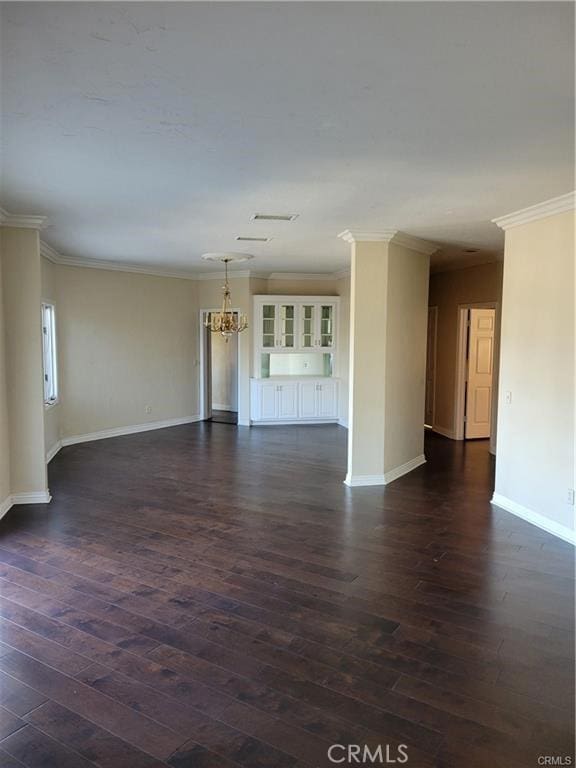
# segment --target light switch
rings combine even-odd
[[[507,404],[511,404],[512,400],[512,392],[510,391],[506,391],[505,396],[505,403]]]

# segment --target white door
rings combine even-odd
[[[318,386],[318,414],[319,418],[337,418],[337,383],[330,381],[319,383]]]
[[[277,387],[278,402],[277,409],[277,418],[282,419],[298,419],[298,385],[295,383],[283,383]]]
[[[429,307],[428,316],[426,375],[425,414],[425,424],[430,427],[434,426],[435,383],[436,369],[436,351],[437,327],[438,307]]]
[[[275,419],[277,416],[277,385],[270,383],[260,385],[260,418],[264,420]]]
[[[300,385],[300,412],[299,414],[301,418],[314,418],[317,414],[317,383],[313,382],[302,382]]]
[[[490,437],[491,415],[495,313],[495,309],[470,309],[467,377],[465,438],[486,438]]]

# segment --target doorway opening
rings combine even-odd
[[[460,306],[459,311],[456,381],[456,439],[490,439],[493,427],[493,405],[496,384],[494,374],[496,331],[496,304],[486,304],[484,305]]]
[[[238,389],[239,385],[238,368],[238,335],[234,334],[226,340],[220,333],[214,333],[205,325],[210,319],[211,311],[207,310],[201,312],[201,363],[202,369],[201,384],[201,412],[203,419],[211,422],[238,425]]]

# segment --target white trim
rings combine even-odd
[[[440,435],[453,440],[460,440],[463,438],[457,438],[453,430],[446,429],[437,425],[432,425],[432,431]]]
[[[343,482],[350,487],[385,485],[385,479],[384,475],[357,475],[353,476],[348,473],[344,481]]]
[[[0,519],[4,517],[11,508],[13,504],[12,497],[8,495],[0,504]]]
[[[242,418],[238,417],[237,421],[237,425],[240,426],[246,426],[250,427],[251,423],[250,419],[246,418]]]
[[[49,219],[45,216],[33,215],[9,214],[5,209],[0,208],[0,226],[36,229],[43,229],[47,224]]]
[[[11,497],[12,505],[27,504],[49,504],[52,498],[49,491],[38,491],[36,492],[32,492],[13,494]]]
[[[201,421],[199,414],[194,416],[170,419],[110,429],[62,438],[61,443],[61,447],[104,439],[167,428],[171,427]]]
[[[338,419],[301,419],[291,420],[278,419],[274,420],[251,420],[251,426],[274,426],[295,425],[303,426],[312,425],[318,425],[337,424],[339,423]]]
[[[569,528],[548,518],[543,515],[524,506],[500,494],[494,493],[490,503],[519,517],[529,523],[537,527],[576,546],[576,531]]]
[[[349,428],[348,425],[348,421],[345,419],[339,418],[337,424],[338,422],[338,425],[343,427],[347,429]]]
[[[504,230],[551,216],[575,209],[576,205],[576,190],[568,193],[511,213],[491,220],[492,222]]]
[[[344,483],[351,487],[366,486],[385,485],[389,484],[422,465],[426,462],[426,457],[422,454],[381,475],[353,475],[347,474]]]
[[[60,253],[42,239],[40,245],[40,252],[42,256],[53,263],[66,266],[99,269],[141,274],[159,277],[167,277],[201,281],[212,280],[223,280],[222,271],[198,272],[166,268],[107,260],[66,256]],[[273,273],[248,270],[231,271],[228,279],[252,278],[285,280],[303,280],[307,279],[326,280],[337,280],[350,274],[348,269],[343,271],[323,273],[301,273],[277,272]],[[4,223],[0,219],[0,224]]]
[[[268,275],[268,279],[275,280],[337,280],[336,273],[301,273],[279,272],[273,272]]]
[[[62,448],[62,441],[58,440],[46,453],[46,464],[48,464],[56,455]]]
[[[384,473],[385,483],[388,484],[392,482],[422,465],[427,462],[425,456],[422,454],[404,463],[394,468]]]
[[[427,255],[431,255],[438,250],[440,246],[423,239],[416,237],[394,229],[387,229],[377,232],[350,230],[349,229],[339,233],[338,237],[349,243],[366,242],[385,242],[395,244]]]
[[[390,242],[397,233],[397,230],[393,229],[388,229],[381,231],[363,231],[346,229],[338,234],[337,237],[351,244],[358,242]]]

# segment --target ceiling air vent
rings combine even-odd
[[[298,214],[273,214],[255,213],[251,218],[252,221],[275,221],[290,222],[295,220],[298,216]]]
[[[273,238],[263,236],[257,237],[259,236],[236,236],[235,240],[245,242],[268,242]]]

